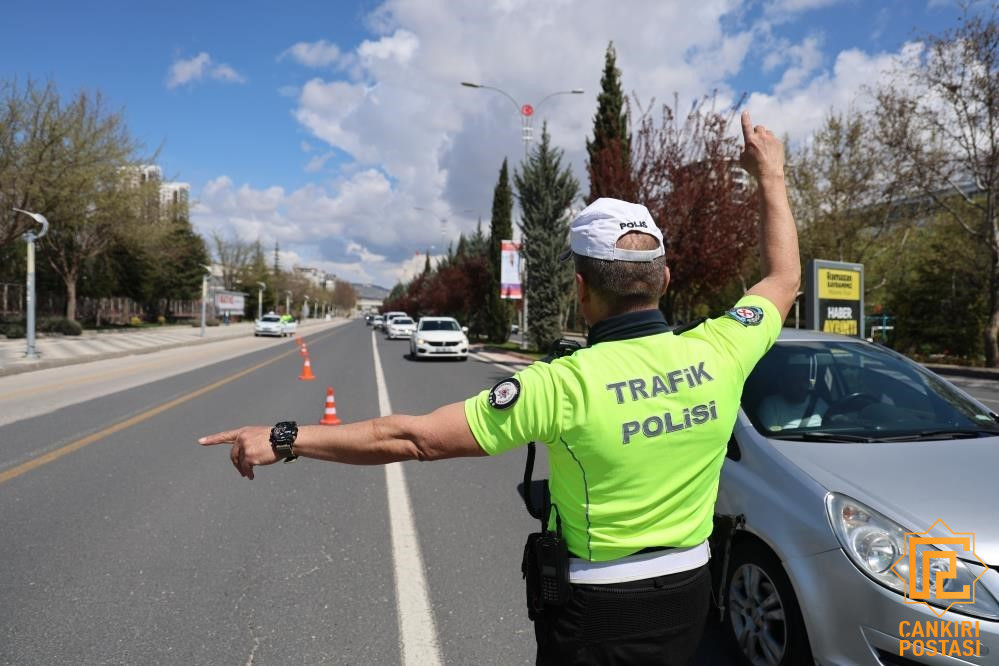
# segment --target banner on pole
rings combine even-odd
[[[500,279],[501,299],[519,300],[523,298],[521,280],[521,267],[520,244],[510,240],[502,240],[501,245],[501,272]]]

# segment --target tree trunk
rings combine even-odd
[[[989,317],[984,334],[986,366],[991,368],[999,367],[999,250],[993,245],[991,273],[989,284]]]
[[[75,321],[76,319],[77,295],[77,290],[76,277],[75,273],[68,273],[65,279],[66,293],[66,318]]]

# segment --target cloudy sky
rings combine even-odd
[[[804,141],[832,107],[843,111],[864,103],[858,96],[912,40],[956,24],[957,9],[951,0],[541,0],[341,0],[139,3],[110,0],[102,3],[60,2],[17,3],[3,11],[8,29],[0,43],[0,77],[52,79],[64,94],[97,89],[124,111],[130,127],[171,179],[191,183],[193,222],[202,233],[219,232],[282,247],[282,263],[317,266],[352,281],[390,286],[423,264],[422,252],[438,253],[461,232],[473,232],[480,215],[487,230],[492,192],[504,156],[517,166],[524,153],[517,107],[502,93],[459,86],[469,80],[502,89],[519,104],[535,104],[551,93],[580,87],[585,94],[552,96],[535,112],[536,125],[544,120],[585,188],[584,145],[594,114],[605,49],[613,40],[625,90],[643,102],[679,99],[681,108],[712,90],[725,103],[743,95],[755,121]]]

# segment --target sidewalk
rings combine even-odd
[[[40,356],[36,361],[24,358],[27,345],[26,340],[0,338],[0,376],[12,375],[37,370],[136,354],[148,353],[175,347],[202,344],[253,335],[253,321],[224,325],[206,327],[205,338],[200,337],[200,326],[183,325],[165,326],[152,329],[123,330],[102,332],[86,331],[80,336],[49,336],[36,338],[36,349]],[[305,333],[326,321],[311,319],[299,324],[299,333]]]

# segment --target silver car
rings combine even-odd
[[[893,351],[860,340],[810,331],[785,330],[773,349],[760,362],[746,383],[740,412],[723,467],[715,515],[712,562],[724,633],[749,664],[792,665],[817,663],[831,665],[999,664],[999,484],[999,416],[958,388]],[[957,638],[920,636],[928,630],[948,632],[956,627]],[[954,533],[974,533],[962,546],[948,540]],[[958,604],[943,597],[966,594]],[[928,531],[925,545],[912,538]],[[974,626],[973,638],[959,633]]]

